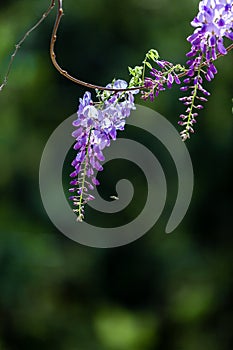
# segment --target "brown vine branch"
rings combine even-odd
[[[62,0],[58,0],[58,10],[57,15],[54,26],[51,38],[50,49],[50,56],[53,64],[60,74],[64,76],[68,79],[75,83],[86,87],[91,89],[95,89],[109,91],[129,91],[141,89],[143,88],[143,86],[135,87],[124,89],[120,89],[108,88],[85,82],[72,76],[65,70],[61,68],[56,59],[56,56],[54,50],[55,45],[57,37],[57,33],[60,22],[62,17],[64,13],[62,6]]]
[[[0,91],[5,87],[8,81],[9,76],[12,66],[14,60],[17,53],[22,45],[26,39],[31,33],[33,31],[41,24],[50,13],[54,7],[55,5],[55,0],[52,0],[50,5],[46,12],[45,12],[36,24],[28,30],[20,41],[15,45],[15,49],[12,55],[9,63],[7,69],[3,82],[0,86]]]
[[[75,83],[86,87],[91,89],[95,89],[109,91],[129,91],[133,90],[144,89],[144,86],[135,87],[124,89],[120,89],[108,88],[85,82],[79,79],[74,77],[71,75],[65,70],[61,68],[56,59],[55,50],[54,50],[57,37],[57,33],[61,19],[64,13],[62,5],[62,0],[58,0],[58,8],[57,15],[54,26],[51,38],[50,49],[50,56],[53,64],[60,74]],[[187,71],[179,74],[178,75],[179,78],[183,77],[187,75]],[[226,48],[228,52],[233,49],[233,44],[232,44]],[[204,61],[201,67],[203,67],[208,64]],[[217,58],[218,58],[225,55],[219,54],[218,53]]]
[[[89,88],[94,89],[109,91],[130,91],[134,90],[143,89],[145,86],[141,86],[124,89],[120,89],[108,88],[85,82],[70,75],[67,71],[62,69],[56,60],[56,56],[54,50],[55,45],[57,37],[57,33],[61,19],[64,13],[62,6],[62,0],[58,0],[58,9],[56,18],[51,38],[50,47],[50,56],[53,64],[60,74],[77,84],[82,85]],[[15,45],[15,49],[11,57],[3,82],[0,86],[0,91],[6,86],[12,66],[14,60],[17,53],[21,46],[29,35],[40,25],[51,12],[55,5],[55,0],[51,0],[51,4],[47,10],[36,24],[26,32],[22,39]],[[187,72],[183,72],[177,75],[180,78],[186,76]],[[233,49],[233,43],[226,48],[227,52]],[[202,68],[208,63],[203,61]],[[217,58],[224,55],[218,53]]]

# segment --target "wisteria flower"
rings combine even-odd
[[[159,67],[161,69],[151,68],[150,75],[153,77],[146,77],[144,81],[144,86],[145,90],[142,93],[142,97],[145,101],[149,98],[152,102],[156,96],[157,98],[159,94],[162,91],[166,90],[166,88],[171,88],[174,83],[179,84],[181,83],[179,78],[177,72],[181,71],[184,69],[178,64],[179,65],[174,65],[171,63],[167,61],[163,60],[158,60],[158,59],[154,61]]]
[[[233,40],[233,5],[232,1],[224,0],[204,0],[199,2],[199,12],[191,23],[192,26],[196,28],[193,34],[186,39],[192,44],[191,50],[187,55],[191,57],[196,55],[200,51],[208,61],[209,59],[216,60],[218,53],[224,56],[227,52],[223,42],[224,37],[228,38]]]
[[[194,33],[186,39],[191,43],[191,51],[187,53],[188,60],[187,62],[188,68],[187,75],[189,77],[184,80],[185,85],[181,87],[181,91],[190,91],[190,95],[182,97],[180,99],[186,107],[185,114],[180,115],[181,120],[177,123],[185,128],[181,133],[181,136],[184,141],[190,137],[190,132],[193,133],[194,129],[193,127],[196,122],[196,118],[198,115],[198,111],[203,108],[202,102],[206,102],[210,93],[203,88],[203,77],[208,81],[212,80],[217,72],[217,70],[213,62],[218,58],[217,54],[225,55],[227,51],[223,44],[224,37],[233,40],[233,5],[232,1],[224,0],[204,0],[199,3],[199,12],[191,23],[193,27],[195,27]]]
[[[74,210],[77,214],[77,220],[82,221],[84,217],[84,205],[89,201],[95,199],[89,192],[94,189],[94,185],[99,185],[99,181],[96,178],[96,172],[104,170],[101,163],[105,159],[103,153],[104,148],[110,145],[111,140],[116,140],[118,130],[124,130],[126,119],[130,114],[131,110],[135,110],[134,95],[140,91],[136,91],[110,92],[105,91],[97,94],[100,102],[96,103],[93,102],[90,92],[86,92],[80,101],[76,119],[72,124],[77,128],[72,134],[76,141],[73,148],[78,151],[76,157],[72,163],[74,170],[69,176],[73,179],[70,183],[72,186],[69,191],[73,194],[70,198],[76,208]],[[127,88],[127,83],[122,80],[118,80],[106,86],[118,89],[123,89]]]

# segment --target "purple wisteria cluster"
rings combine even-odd
[[[84,215],[84,210],[83,206],[89,201],[95,198],[88,192],[94,189],[94,185],[98,185],[99,183],[94,172],[104,170],[100,162],[104,160],[103,149],[110,145],[111,140],[116,140],[118,130],[124,130],[126,119],[130,114],[131,110],[135,109],[134,98],[134,94],[140,92],[136,90],[132,92],[128,91],[124,92],[104,92],[98,94],[99,102],[95,104],[92,100],[90,92],[86,92],[80,101],[77,113],[77,119],[72,123],[76,129],[72,134],[76,141],[74,148],[78,153],[72,163],[74,170],[70,175],[73,180],[69,183],[73,186],[68,190],[73,194],[70,198],[76,208],[74,210],[77,214],[77,220],[82,222]],[[110,84],[106,87],[117,89],[127,89],[127,83],[122,80],[118,80]]]
[[[179,65],[174,66],[172,63],[164,60],[157,60],[153,61],[158,65],[160,69],[152,68],[150,72],[150,74],[153,78],[150,77],[146,77],[144,81],[144,85],[145,89],[142,93],[142,98],[145,100],[149,99],[154,102],[154,98],[158,96],[160,92],[172,87],[173,83],[180,84],[181,82],[179,78],[177,73],[178,71],[182,71],[182,67]]]
[[[227,52],[223,42],[224,37],[228,38],[233,40],[233,4],[232,0],[204,0],[199,2],[199,12],[191,23],[192,26],[196,28],[193,34],[186,39],[192,44],[191,50],[188,56],[195,56],[200,52],[203,54],[207,61],[211,60],[216,60],[218,52],[224,56]]]
[[[179,115],[181,119],[178,123],[184,127],[184,129],[181,133],[181,136],[184,141],[191,136],[189,134],[194,132],[193,126],[196,122],[196,118],[198,115],[198,111],[204,107],[200,102],[205,102],[210,93],[203,88],[203,77],[208,81],[212,80],[217,72],[217,70],[213,62],[217,59],[218,55],[224,55],[228,52],[224,46],[224,37],[233,40],[233,2],[226,0],[204,0],[199,3],[199,12],[192,22],[191,21],[192,26],[196,28],[193,34],[186,39],[191,43],[191,50],[186,54],[189,59],[187,62],[188,70],[186,74],[188,78],[184,79],[185,86],[181,86],[181,91],[185,91],[190,90],[190,95],[180,98],[180,102],[181,100],[187,108],[184,114]],[[202,96],[197,96],[199,92]],[[195,100],[199,100],[196,105]]]

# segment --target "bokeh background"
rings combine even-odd
[[[133,128],[126,128],[126,134],[150,147],[163,166],[167,177],[169,195],[163,214],[155,226],[142,238],[129,245],[112,249],[96,249],[77,244],[58,232],[49,220],[41,202],[38,183],[38,172],[41,155],[47,139],[60,122],[76,111],[78,102],[85,90],[60,76],[51,65],[48,49],[55,13],[55,9],[49,17],[25,42],[14,63],[8,85],[0,94],[1,124],[0,130],[1,190],[0,215],[0,350],[48,349],[67,350],[146,350],[159,349],[182,350],[231,350],[232,330],[233,263],[232,258],[232,159],[233,151],[232,132],[233,128],[232,109],[233,86],[232,53],[216,62],[220,74],[208,86],[211,96],[199,118],[195,134],[187,144],[193,162],[195,183],[192,202],[184,220],[172,234],[166,235],[164,231],[177,191],[177,179],[174,165],[162,144]],[[119,1],[97,0],[65,0],[64,5],[65,15],[62,20],[57,46],[58,61],[70,72],[87,81],[105,84],[115,78],[128,79],[127,65],[133,66],[141,62],[146,51],[152,47],[159,50],[161,57],[176,62],[185,63],[185,54],[190,48],[185,38],[193,31],[189,23],[197,12],[198,1],[172,0],[129,0]],[[49,1],[9,0],[0,4],[0,74],[2,80],[14,46],[47,7]],[[146,184],[142,173],[129,164],[117,162],[109,165],[101,176],[103,197],[111,195],[118,177],[129,177],[135,185],[135,202],[119,216],[102,216],[97,213],[88,212],[87,220],[97,219],[100,225],[108,227],[136,215],[144,205]],[[176,126],[179,114],[184,108],[178,101],[179,90],[175,88],[165,92],[150,106],[166,117]],[[63,174],[69,174],[69,163]]]

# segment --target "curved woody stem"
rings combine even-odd
[[[140,86],[122,89],[109,88],[89,83],[83,81],[70,75],[67,71],[61,68],[56,59],[56,56],[54,50],[55,45],[57,37],[57,33],[61,19],[64,13],[62,5],[62,0],[57,0],[58,8],[54,26],[52,33],[50,45],[50,55],[53,65],[57,69],[59,73],[69,80],[75,83],[86,87],[92,89],[96,89],[104,91],[111,91],[115,92],[120,91],[127,91],[140,90],[145,89],[145,86]],[[11,56],[11,57],[3,82],[0,86],[0,92],[4,88],[8,81],[8,79],[14,59],[17,53],[21,46],[29,35],[40,25],[49,14],[54,7],[56,0],[51,0],[50,6],[46,12],[42,16],[38,22],[29,30],[25,34],[21,40],[15,46],[15,50]],[[187,70],[177,75],[179,78],[183,77],[187,75]],[[233,49],[233,43],[226,48],[227,52]],[[209,62],[203,62],[201,66],[202,67],[206,66]],[[219,53],[216,58],[218,58],[225,55]]]
[[[57,33],[61,19],[64,13],[62,6],[62,0],[58,0],[58,8],[57,15],[54,26],[51,38],[50,49],[50,56],[53,64],[60,74],[77,84],[84,86],[91,89],[95,89],[109,91],[129,91],[141,89],[145,88],[143,86],[135,87],[124,89],[120,89],[108,88],[85,82],[72,76],[65,70],[61,68],[56,59],[56,56],[54,50],[55,45],[57,37]]]
[[[84,86],[91,89],[95,89],[109,91],[124,91],[141,90],[145,88],[144,86],[141,86],[124,89],[120,89],[108,88],[85,82],[79,79],[74,77],[71,75],[65,70],[61,68],[56,59],[56,56],[54,50],[55,45],[57,37],[57,33],[61,19],[64,13],[62,6],[62,0],[58,0],[58,8],[57,15],[54,26],[51,39],[50,48],[50,56],[53,64],[60,74],[77,84]],[[179,79],[180,78],[186,76],[187,72],[188,71],[178,74]],[[233,49],[233,44],[232,44],[226,48],[228,52]],[[207,62],[203,62],[201,66],[202,67],[203,67],[208,64]],[[217,58],[224,55],[218,53]]]

